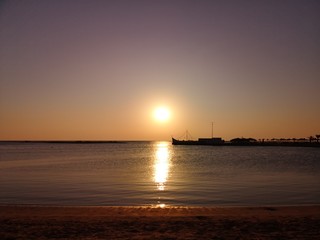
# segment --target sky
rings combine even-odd
[[[180,137],[187,129],[195,139],[199,137],[211,137],[212,121],[214,136],[228,140],[237,137],[270,138],[297,138],[320,134],[320,1],[306,0],[231,1],[187,0],[148,0],[70,1],[38,0],[20,1],[13,0],[0,2],[0,140],[170,140],[171,136]],[[166,106],[170,111],[170,118],[166,121],[154,120],[153,113],[158,106]]]

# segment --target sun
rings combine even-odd
[[[167,107],[161,106],[162,107],[157,107],[154,111],[154,117],[157,121],[161,122],[165,122],[169,120],[170,116],[170,111]]]

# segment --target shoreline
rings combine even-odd
[[[320,205],[296,206],[224,207],[197,207],[179,206],[169,207],[127,206],[123,207],[97,206],[15,205],[0,205],[0,239],[51,239],[55,238],[66,239],[237,239],[318,239],[320,235]]]

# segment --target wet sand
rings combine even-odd
[[[215,207],[211,208],[175,207],[158,208],[146,207],[73,207],[51,206],[0,206],[0,239],[129,239],[214,239],[218,240],[227,239],[320,239],[320,206],[259,207]]]

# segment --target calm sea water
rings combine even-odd
[[[180,205],[203,206],[241,205],[251,206],[264,205],[320,204],[320,149],[313,148],[291,147],[244,147],[180,146],[173,146],[168,142],[131,142],[119,144],[59,144],[37,143],[0,143],[0,204],[42,204],[75,205],[150,206],[165,206]]]

